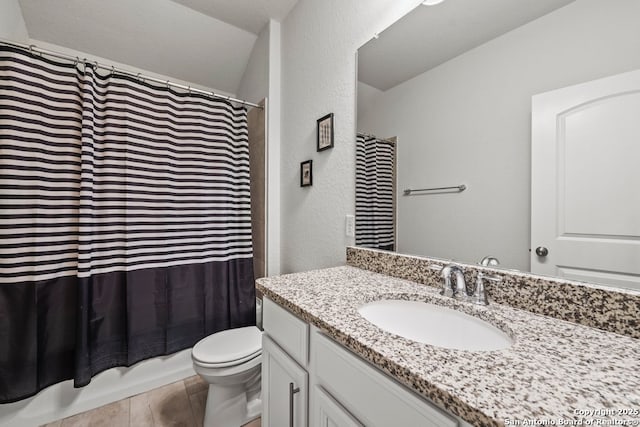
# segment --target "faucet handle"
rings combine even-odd
[[[497,283],[502,281],[501,277],[494,275],[490,275],[483,272],[478,272],[476,282],[476,287],[473,295],[472,300],[474,304],[483,305],[488,305],[488,301],[484,283],[484,279],[490,281]]]
[[[489,267],[493,266],[497,266],[500,264],[498,259],[496,257],[490,256],[486,256],[482,258],[482,259],[478,264],[482,266],[489,266]]]
[[[479,305],[488,305],[488,301],[484,285],[482,278],[479,273],[478,277],[475,290],[472,299],[472,303]]]

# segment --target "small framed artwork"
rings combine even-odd
[[[300,168],[300,187],[312,186],[312,160],[308,160],[301,163]]]
[[[334,147],[334,142],[333,117],[335,116],[331,113],[317,120],[317,150],[318,152]]]

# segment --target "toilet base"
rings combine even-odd
[[[252,392],[241,385],[235,386],[226,386],[222,387],[215,385],[209,385],[203,427],[239,427],[261,416],[261,409],[262,405],[260,391]]]

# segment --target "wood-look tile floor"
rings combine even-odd
[[[207,384],[198,376],[193,376],[186,379],[125,399],[85,412],[44,425],[43,427],[167,427],[202,427],[207,393]],[[257,419],[242,427],[261,427],[261,420]]]

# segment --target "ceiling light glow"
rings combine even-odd
[[[424,0],[422,3],[422,5],[429,6],[433,6],[441,3],[445,0]]]

